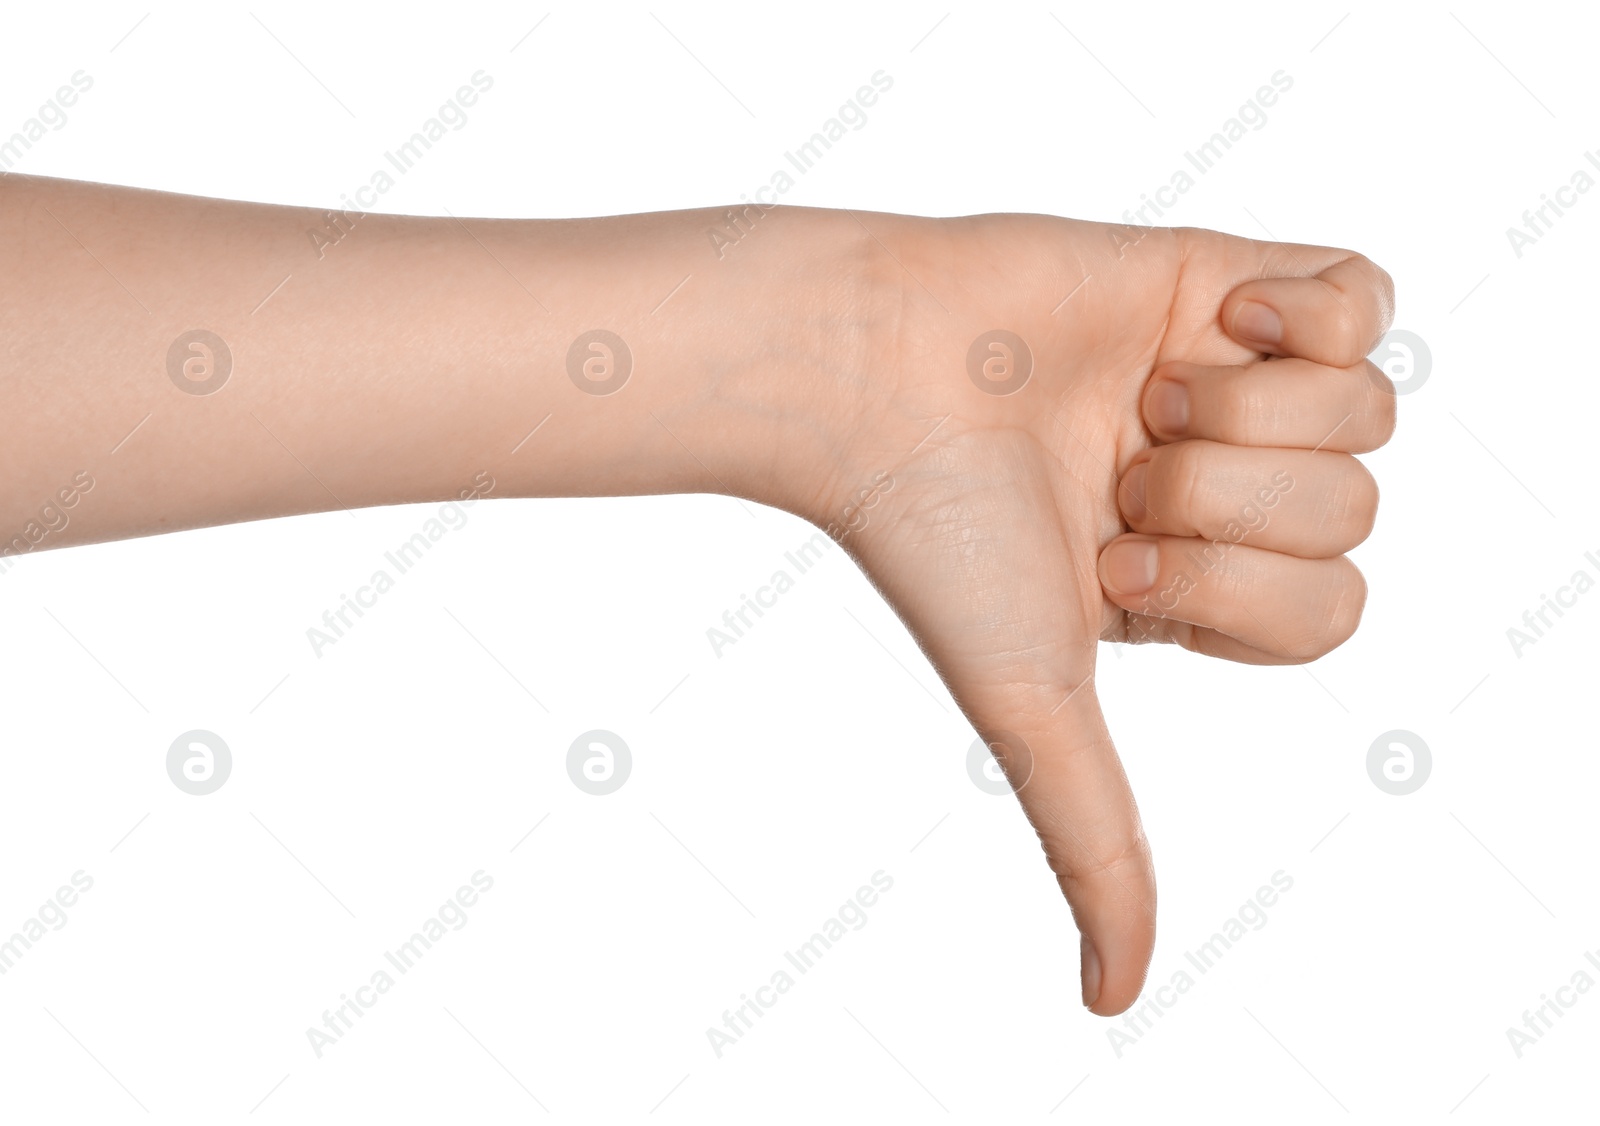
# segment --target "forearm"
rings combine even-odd
[[[848,214],[783,208],[760,213],[751,235],[718,255],[707,231],[727,228],[719,211],[692,211],[583,220],[537,221],[338,215],[316,210],[229,202],[12,175],[0,182],[0,259],[7,263],[1,312],[0,411],[14,426],[0,453],[0,550],[9,553],[249,519],[453,497],[490,474],[498,496],[729,492],[808,513],[820,488],[815,467],[830,462],[863,361],[856,296],[863,231]]]

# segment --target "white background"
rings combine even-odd
[[[38,554],[0,576],[0,665],[8,725],[0,806],[0,939],[81,869],[95,885],[0,981],[0,1117],[7,1121],[725,1121],[1169,1121],[1200,1109],[1245,1122],[1572,1120],[1590,1097],[1600,995],[1587,993],[1520,1059],[1506,1036],[1598,948],[1593,704],[1600,592],[1587,595],[1518,656],[1505,632],[1600,552],[1594,497],[1594,267],[1600,192],[1587,195],[1519,258],[1505,234],[1600,147],[1592,82],[1595,29],[1573,6],[1115,5],[904,7],[849,5],[508,8],[273,5],[255,10],[29,5],[6,13],[0,135],[19,126],[78,69],[95,85],[15,170],[244,199],[334,207],[477,69],[495,86],[381,205],[411,213],[553,218],[730,203],[753,191],[878,69],[895,85],[783,201],[931,214],[1024,210],[1116,221],[1281,69],[1294,86],[1166,218],[1175,223],[1361,249],[1397,278],[1400,325],[1431,346],[1432,375],[1402,401],[1397,438],[1368,460],[1385,492],[1377,533],[1356,554],[1372,590],[1356,639],[1310,668],[1246,668],[1158,649],[1103,651],[1099,685],[1151,836],[1162,884],[1156,986],[1280,869],[1294,885],[1247,936],[1121,1052],[1079,1004],[1076,932],[1014,799],[982,793],[965,768],[973,734],[894,616],[837,550],[719,659],[705,632],[812,533],[794,517],[718,497],[484,502],[339,643],[316,658],[304,632],[431,516],[433,506],[339,512]],[[880,868],[895,882],[867,917],[719,1060],[705,1034]],[[480,868],[494,889],[322,1059],[305,1035]],[[568,744],[595,727],[627,740],[634,772],[614,795],[591,797],[567,778]],[[196,727],[227,740],[233,774],[209,797],[182,793],[166,775],[168,744]],[[1386,794],[1367,775],[1368,746],[1389,729],[1412,730],[1432,748],[1432,774],[1409,797]],[[25,442],[37,420],[11,418],[3,440]]]

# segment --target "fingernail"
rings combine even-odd
[[[1101,968],[1098,954],[1086,935],[1081,937],[1080,945],[1081,951],[1081,971],[1083,1004],[1087,1007],[1092,1007],[1098,999],[1101,986]]]
[[[1147,406],[1148,420],[1153,429],[1167,435],[1178,436],[1186,433],[1189,423],[1189,395],[1185,385],[1168,379],[1162,379],[1156,383],[1150,394]]]
[[[1238,308],[1234,318],[1232,335],[1237,339],[1243,339],[1276,346],[1282,339],[1282,322],[1278,313],[1267,305],[1252,301],[1244,301]]]
[[[1131,518],[1141,520],[1148,518],[1150,514],[1146,498],[1146,482],[1148,474],[1148,462],[1141,462],[1128,471],[1121,482],[1126,494],[1122,510]]]
[[[1112,544],[1103,555],[1103,581],[1112,593],[1126,596],[1144,593],[1155,584],[1158,570],[1158,551],[1155,542],[1146,539],[1128,538]]]

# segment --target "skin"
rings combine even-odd
[[[1150,850],[1094,692],[1099,640],[1168,643],[1249,664],[1307,662],[1343,642],[1358,624],[1366,586],[1344,554],[1372,530],[1378,491],[1353,454],[1379,447],[1394,429],[1393,386],[1366,358],[1392,319],[1392,282],[1352,251],[1252,241],[1203,230],[1115,227],[1026,214],[941,219],[776,207],[547,221],[362,216],[214,200],[13,175],[1,179],[0,409],[20,438],[0,445],[0,521],[9,554],[243,520],[457,497],[487,471],[501,496],[568,496],[716,492],[768,503],[829,529],[889,599],[1011,779],[1079,928],[1084,1004],[1112,1016],[1136,1001],[1153,951],[1157,897]],[[213,394],[189,394],[167,368],[174,339],[202,326],[228,342],[229,377]],[[629,371],[620,389],[603,396],[568,370],[568,348],[596,327],[625,340],[632,364],[590,350],[594,375]],[[79,472],[93,477],[60,528],[48,516]],[[217,369],[217,358],[179,350],[197,376]],[[996,328],[1015,335],[1010,349],[983,347]],[[997,379],[1029,373],[1009,395]]]

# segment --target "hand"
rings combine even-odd
[[[1392,318],[1392,282],[1382,270],[1350,251],[1259,242],[1198,230],[1145,230],[1008,214],[944,222],[865,214],[870,282],[865,288],[868,387],[850,407],[854,433],[813,518],[827,525],[884,472],[893,478],[868,522],[841,539],[890,600],[1012,780],[1081,931],[1083,1002],[1098,1014],[1116,1015],[1138,998],[1153,949],[1156,893],[1150,850],[1095,695],[1096,641],[1173,642],[1197,652],[1249,663],[1308,662],[1342,643],[1358,625],[1366,589],[1358,570],[1343,556],[1372,530],[1377,486],[1352,454],[1380,446],[1394,429],[1393,385],[1365,358]]]

